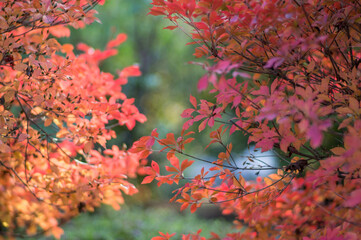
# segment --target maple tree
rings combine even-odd
[[[224,214],[234,213],[237,217],[235,224],[241,230],[227,235],[227,239],[358,239],[361,234],[361,144],[361,107],[361,70],[361,3],[354,0],[337,1],[333,0],[153,0],[150,15],[163,16],[174,25],[165,28],[171,30],[179,28],[191,37],[196,46],[195,57],[205,59],[201,64],[207,73],[200,79],[197,86],[200,91],[208,89],[214,98],[207,100],[190,96],[191,108],[184,110],[181,116],[186,119],[180,137],[170,132],[162,139],[155,128],[150,136],[141,137],[130,150],[146,159],[152,152],[165,152],[168,162],[163,170],[155,160],[145,170],[147,174],[142,183],[157,182],[159,187],[163,184],[179,184],[171,200],[181,203],[181,210],[188,208],[194,213],[202,204],[219,204]],[[232,147],[237,142],[226,142],[230,135],[239,137],[246,136],[249,144],[263,152],[272,150],[278,157],[282,166],[270,165],[253,156],[238,158]],[[210,127],[209,145],[217,145],[222,148],[215,161],[189,154],[185,145],[195,142],[197,135],[191,129],[198,125],[198,133]],[[255,167],[249,167],[249,162],[257,162],[259,171],[272,169],[276,172],[266,177],[258,177],[256,181],[245,180],[243,175]],[[214,165],[209,169],[204,168],[195,177],[184,173],[196,160]],[[183,235],[182,239],[204,239],[199,233]],[[169,239],[175,234],[161,233],[153,239]],[[222,239],[215,232],[210,239]]]
[[[126,84],[128,77],[141,75],[138,66],[129,66],[120,71],[116,77],[99,69],[99,62],[117,54],[116,47],[126,40],[126,34],[120,34],[108,43],[105,50],[96,50],[84,44],[79,44],[76,49],[82,53],[75,55],[72,44],[60,44],[56,38],[70,36],[70,30],[67,26],[78,28],[96,21],[94,6],[105,1],[93,0],[56,0],[33,0],[15,1],[9,0],[0,2],[0,77],[0,212],[0,239],[40,233],[51,234],[59,238],[64,231],[58,226],[83,211],[90,211],[102,203],[112,205],[116,210],[123,201],[123,194],[133,195],[138,190],[126,178],[136,176],[138,167],[141,163],[138,154],[128,152],[126,147],[107,146],[107,141],[116,137],[114,127],[124,124],[130,131],[137,122],[144,122],[147,118],[134,106],[134,99],[128,98],[122,91],[122,85]]]

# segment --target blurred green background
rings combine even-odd
[[[225,236],[225,234],[233,231],[231,223],[222,218],[212,219],[201,219],[196,215],[189,212],[179,213],[174,206],[172,207],[163,204],[151,207],[144,207],[132,205],[124,205],[121,210],[115,211],[109,206],[104,206],[91,213],[83,213],[63,226],[64,232],[61,238],[63,240],[149,240],[153,237],[159,235],[158,231],[173,233],[177,232],[175,239],[181,239],[181,234],[195,233],[202,228],[202,236],[211,237],[210,232],[217,232],[220,236]],[[46,240],[55,239],[52,237],[38,237],[29,239],[33,240]]]
[[[191,41],[187,35],[179,30],[172,31],[162,29],[170,24],[160,16],[156,17],[147,14],[151,5],[149,0],[130,0],[126,1],[112,0],[107,0],[104,5],[96,7],[101,24],[95,22],[83,29],[72,29],[71,38],[60,39],[60,43],[70,43],[74,45],[83,42],[92,47],[100,49],[104,49],[108,41],[115,38],[119,33],[126,33],[128,37],[127,41],[120,46],[118,55],[104,61],[101,65],[102,70],[116,75],[116,70],[138,63],[142,72],[142,77],[131,78],[122,91],[130,98],[135,98],[135,104],[148,119],[146,123],[137,125],[133,131],[129,131],[124,127],[115,128],[119,138],[110,141],[110,145],[116,144],[121,146],[124,142],[130,147],[132,142],[145,135],[149,135],[154,128],[158,128],[158,132],[163,136],[169,132],[179,133],[184,122],[180,115],[184,109],[189,108],[189,94],[197,95],[197,81],[205,73],[200,66],[188,64],[189,61],[197,61],[193,56],[194,46],[186,46],[187,42]],[[232,230],[232,222],[223,218],[219,218],[220,214],[216,209],[209,206],[205,208],[197,214],[190,214],[189,210],[179,213],[179,206],[171,205],[167,202],[171,196],[172,187],[166,187],[158,188],[152,185],[140,186],[141,179],[135,179],[134,183],[140,188],[140,193],[135,196],[126,198],[126,205],[119,211],[114,211],[110,206],[104,206],[91,213],[83,213],[63,226],[65,233],[62,238],[71,240],[94,239],[99,240],[106,239],[145,240],[157,235],[159,231],[172,233],[177,231],[178,240],[181,233],[188,233],[195,232],[199,229],[203,229],[204,236],[210,236],[210,232],[216,232],[224,235]],[[200,151],[207,143],[194,145],[193,150]],[[36,237],[35,239],[54,239],[51,237]],[[155,159],[160,156],[151,156]],[[156,160],[161,162],[161,158]]]

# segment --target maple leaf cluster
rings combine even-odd
[[[165,138],[159,137],[156,130],[149,136],[142,137],[134,145],[131,151],[146,158],[160,145],[164,147],[161,151],[167,153],[168,165],[163,171],[154,160],[148,168],[144,184],[156,180],[159,184],[179,184],[171,200],[181,203],[181,210],[189,207],[192,213],[204,204],[218,204],[226,215],[232,213],[236,215],[235,225],[243,230],[235,233],[229,233],[225,239],[358,239],[361,234],[361,143],[361,66],[361,5],[359,1],[349,0],[342,1],[326,0],[245,0],[153,0],[150,14],[163,16],[174,24],[165,29],[180,28],[191,36],[196,47],[194,57],[206,59],[201,64],[207,73],[198,81],[198,90],[208,90],[214,97],[210,100],[190,98],[192,106],[181,114],[186,120],[180,137],[170,132]],[[191,126],[198,126],[198,133],[207,128],[211,129],[209,144],[222,147],[215,161],[195,156],[186,151],[185,145],[195,141]],[[263,152],[271,151],[278,156],[282,166],[272,166],[253,156],[239,159],[231,147],[238,142],[225,142],[231,136],[247,136],[248,143]],[[184,172],[195,160],[214,165],[209,169],[203,169],[195,176],[187,176]],[[266,177],[258,177],[256,181],[246,181],[243,176],[249,170],[271,170],[276,172]],[[198,234],[183,235],[182,239],[206,239]],[[154,239],[170,239],[174,234],[162,234]],[[248,162],[256,162],[259,168],[249,167]],[[213,233],[211,239],[222,239],[219,235]],[[181,162],[179,156],[186,159]]]
[[[84,44],[78,44],[77,49],[83,53],[75,55],[71,44],[60,44],[56,38],[70,36],[70,31],[66,26],[81,27],[96,20],[94,6],[102,1],[82,1],[44,0],[18,1],[9,0],[0,2],[0,78],[0,236],[9,237],[42,233],[51,234],[59,238],[64,231],[58,226],[80,212],[92,210],[102,203],[111,204],[116,210],[123,201],[123,194],[133,194],[138,191],[126,178],[136,176],[140,163],[138,155],[117,146],[107,147],[107,141],[116,137],[113,127],[125,125],[130,131],[137,122],[144,122],[147,118],[134,106],[134,100],[127,97],[122,91],[122,86],[127,83],[127,77],[139,76],[140,72],[138,66],[131,66],[119,71],[116,77],[99,69],[99,62],[117,54],[116,47],[126,40],[126,34],[120,34],[108,43],[104,51],[94,49]]]

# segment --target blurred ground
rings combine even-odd
[[[114,211],[111,207],[105,206],[96,210],[94,213],[84,213],[63,226],[65,233],[61,239],[64,240],[148,240],[157,235],[159,231],[172,233],[177,232],[176,239],[180,239],[181,233],[187,233],[196,232],[200,229],[203,229],[204,236],[210,236],[211,231],[224,235],[235,230],[232,229],[232,223],[221,218],[213,219],[198,218],[196,214],[192,214],[188,211],[181,213],[177,211],[176,207],[166,204],[158,204],[151,207],[144,207],[133,205],[127,206],[123,206],[120,211]],[[30,238],[30,240],[52,240],[55,238],[49,237],[44,237],[40,238]]]

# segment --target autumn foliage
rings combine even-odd
[[[227,239],[359,239],[361,235],[361,109],[360,105],[361,95],[361,3],[355,0],[336,1],[330,0],[153,0],[150,15],[162,15],[173,24],[166,29],[179,28],[191,36],[196,47],[194,56],[205,60],[201,64],[207,73],[198,81],[198,90],[209,90],[213,97],[211,101],[190,96],[191,107],[183,112],[182,117],[186,119],[180,136],[170,133],[161,138],[155,129],[150,136],[143,137],[135,143],[131,151],[145,158],[156,150],[166,153],[167,165],[164,170],[154,160],[146,170],[147,175],[142,183],[155,181],[160,184],[179,184],[171,201],[181,202],[181,210],[189,208],[192,213],[204,204],[218,204],[225,214],[236,214],[235,224],[240,230],[227,235]],[[271,151],[278,156],[280,162],[278,166],[269,165],[253,156],[239,158],[232,148],[237,142],[227,142],[231,135],[235,137],[246,136],[249,144],[263,152]],[[217,145],[222,149],[214,161],[187,153],[186,144],[195,143],[198,135],[192,132],[195,125],[199,133],[210,127],[209,145]],[[258,177],[256,181],[246,181],[243,176],[248,170],[251,162],[256,162],[260,171],[274,169],[274,173],[267,177]],[[209,170],[203,169],[193,177],[185,173],[195,160],[213,164]],[[204,239],[199,233],[184,235],[182,239]],[[156,239],[170,239],[173,235],[161,233]],[[217,234],[213,233],[211,239],[222,239]]]
[[[117,77],[99,70],[99,62],[118,53],[116,47],[126,40],[126,34],[121,34],[109,42],[104,51],[96,50],[84,44],[79,44],[76,48],[80,54],[75,55],[73,46],[69,44],[60,44],[56,38],[69,36],[70,32],[66,25],[78,28],[97,20],[94,15],[96,11],[92,8],[101,1],[92,0],[68,1],[60,0],[56,1],[44,0],[18,1],[9,0],[0,2],[0,78],[0,235],[6,237],[29,235],[40,233],[51,234],[59,238],[63,231],[59,226],[80,212],[91,210],[102,203],[112,205],[116,210],[123,201],[122,194],[133,194],[138,191],[126,178],[135,177],[140,163],[138,155],[127,151],[125,147],[107,146],[107,141],[116,137],[113,127],[124,124],[130,131],[136,123],[147,120],[134,105],[134,99],[129,99],[122,91],[122,85],[126,84],[128,76],[139,76],[140,72],[137,66],[131,66],[119,71]]]

